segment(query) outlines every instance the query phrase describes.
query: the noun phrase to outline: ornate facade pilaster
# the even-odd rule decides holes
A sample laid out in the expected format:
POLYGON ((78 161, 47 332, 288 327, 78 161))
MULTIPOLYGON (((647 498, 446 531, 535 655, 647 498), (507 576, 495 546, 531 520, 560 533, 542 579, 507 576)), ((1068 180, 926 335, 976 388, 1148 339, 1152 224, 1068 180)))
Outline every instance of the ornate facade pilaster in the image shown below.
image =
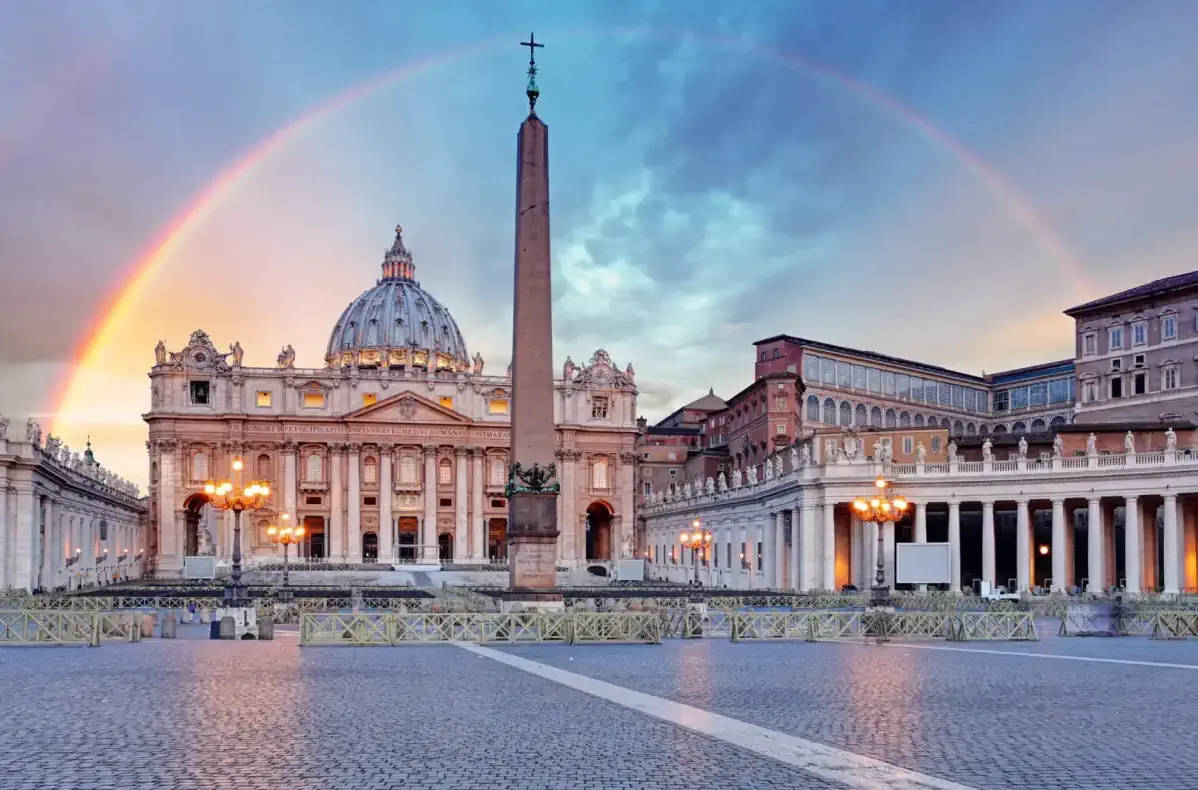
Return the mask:
POLYGON ((454 497, 455 519, 455 535, 453 557, 454 562, 463 562, 467 559, 469 550, 468 529, 469 529, 468 510, 469 491, 468 486, 468 452, 466 447, 455 447, 455 490, 454 497))
MULTIPOLYGON (((157 439, 159 458, 157 492, 159 510, 158 517, 158 556, 156 562, 158 573, 169 578, 182 575, 183 534, 176 513, 182 494, 181 468, 178 462, 178 442, 172 438, 157 439)), ((80 556, 84 557, 91 549, 85 541, 80 556)))
POLYGON ((361 534, 361 482, 360 478, 361 448, 358 443, 349 443, 347 448, 348 483, 347 502, 347 563, 362 563, 361 534))
POLYGON ((436 520, 437 508, 437 470, 436 465, 437 447, 433 444, 427 444, 422 446, 424 461, 423 512, 420 555, 422 561, 428 563, 436 563, 438 559, 437 530, 436 520))
POLYGON ((330 446, 330 519, 328 545, 329 557, 335 561, 342 561, 346 560, 346 554, 344 538, 344 514, 342 474, 346 448, 345 444, 337 443, 330 446))
POLYGON ((297 448, 294 441, 286 441, 283 445, 282 457, 283 465, 283 481, 281 501, 283 510, 291 515, 291 517, 298 520, 298 515, 296 507, 297 485, 297 448))
POLYGON ((485 452, 483 448, 473 447, 469 450, 471 458, 471 493, 470 522, 473 526, 473 538, 471 548, 471 562, 482 563, 486 561, 486 526, 484 512, 484 464, 485 452))
POLYGON ((821 573, 823 589, 835 591, 836 587, 835 572, 835 502, 826 502, 823 506, 823 525, 821 541, 822 573, 821 573))
POLYGON ((393 544, 394 527, 392 513, 392 508, 394 493, 394 478, 392 470, 393 454, 394 448, 389 444, 382 444, 379 449, 379 473, 378 482, 379 498, 378 561, 386 565, 394 562, 393 544))
POLYGON ((568 561, 576 561, 583 557, 578 547, 585 546, 585 535, 580 533, 580 529, 585 531, 585 523, 579 521, 577 514, 578 498, 577 473, 577 463, 582 453, 575 448, 563 448, 556 452, 557 462, 560 467, 561 495, 561 526, 559 539, 561 547, 561 557, 568 561))
POLYGON ((635 527, 634 507, 635 501, 635 483, 636 453, 623 451, 620 455, 619 488, 620 534, 613 537, 613 560, 628 557, 635 542, 633 531, 635 527))
POLYGON ((777 511, 770 516, 769 529, 772 534, 773 556, 773 573, 771 586, 776 589, 785 589, 786 584, 785 575, 785 519, 783 511, 777 511))

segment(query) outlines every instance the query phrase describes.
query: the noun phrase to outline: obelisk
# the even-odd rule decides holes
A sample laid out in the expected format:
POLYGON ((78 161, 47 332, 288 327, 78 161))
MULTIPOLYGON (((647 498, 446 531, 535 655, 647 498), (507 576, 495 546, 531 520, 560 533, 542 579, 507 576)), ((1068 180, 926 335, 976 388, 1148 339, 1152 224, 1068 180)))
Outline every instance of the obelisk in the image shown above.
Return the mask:
POLYGON ((535 48, 543 46, 530 34, 530 40, 521 44, 530 48, 527 93, 530 111, 518 131, 517 184, 515 229, 514 310, 512 365, 511 463, 507 491, 509 506, 508 534, 510 587, 527 603, 540 602, 551 605, 555 597, 543 593, 555 587, 556 545, 558 535, 556 511, 558 488, 554 458, 556 446, 552 343, 551 280, 547 128, 534 111, 539 92, 536 83, 535 48))

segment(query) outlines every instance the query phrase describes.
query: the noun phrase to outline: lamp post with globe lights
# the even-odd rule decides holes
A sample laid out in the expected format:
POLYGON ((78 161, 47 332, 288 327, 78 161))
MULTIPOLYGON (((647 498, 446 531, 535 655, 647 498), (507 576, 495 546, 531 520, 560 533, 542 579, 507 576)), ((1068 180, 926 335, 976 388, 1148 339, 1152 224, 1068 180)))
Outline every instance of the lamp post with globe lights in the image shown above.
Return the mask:
POLYGON ((290 603, 294 597, 289 585, 289 546, 301 542, 305 534, 305 529, 301 524, 294 527, 289 524, 290 514, 282 513, 280 517, 282 525, 277 527, 273 525, 268 528, 267 533, 270 540, 274 543, 282 545, 284 550, 283 571, 283 579, 279 597, 281 603, 290 603))
POLYGON ((695 518, 692 523, 693 532, 683 531, 680 536, 680 542, 683 546, 691 549, 694 572, 693 585, 696 589, 701 586, 699 574, 699 564, 698 559, 700 552, 704 552, 710 545, 713 538, 712 533, 701 529, 701 522, 700 518, 695 518))
POLYGON ((249 606, 248 588, 241 582, 242 571, 241 562, 241 513, 245 510, 258 510, 264 507, 270 494, 269 485, 264 481, 243 482, 241 473, 245 465, 240 457, 234 457, 232 464, 233 478, 217 482, 211 480, 205 483, 204 492, 215 509, 234 512, 234 537, 232 553, 232 564, 229 582, 225 585, 223 599, 226 608, 240 608, 249 606))
POLYGON ((888 608, 892 605, 890 587, 886 584, 884 562, 884 524, 900 521, 910 505, 902 496, 888 497, 886 491, 889 484, 884 478, 878 477, 875 482, 875 492, 870 498, 859 497, 853 501, 853 509, 863 521, 873 521, 877 528, 877 560, 875 582, 871 587, 870 606, 874 608, 888 608))

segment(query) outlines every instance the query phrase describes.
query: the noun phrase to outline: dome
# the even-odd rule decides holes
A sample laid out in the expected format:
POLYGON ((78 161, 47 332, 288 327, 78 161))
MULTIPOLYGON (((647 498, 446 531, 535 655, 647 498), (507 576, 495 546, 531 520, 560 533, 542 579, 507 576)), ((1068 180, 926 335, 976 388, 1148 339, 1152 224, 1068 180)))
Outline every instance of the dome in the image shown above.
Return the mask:
POLYGON ((454 319, 447 309, 415 282, 412 256, 403 244, 401 227, 397 226, 395 241, 384 257, 381 277, 374 286, 352 301, 339 318, 331 334, 326 353, 326 362, 329 367, 362 366, 421 368, 456 371, 468 371, 470 363, 465 342, 454 319))

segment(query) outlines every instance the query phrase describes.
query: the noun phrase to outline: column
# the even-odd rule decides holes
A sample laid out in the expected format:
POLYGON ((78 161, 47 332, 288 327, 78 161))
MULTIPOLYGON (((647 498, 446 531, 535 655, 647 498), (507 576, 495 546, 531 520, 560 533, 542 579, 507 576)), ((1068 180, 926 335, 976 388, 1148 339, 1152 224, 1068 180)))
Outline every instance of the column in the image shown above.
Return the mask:
POLYGON ((352 443, 348 448, 348 454, 347 458, 348 468, 347 515, 347 563, 362 563, 360 510, 361 504, 360 471, 360 446, 352 443))
POLYGON ((802 557, 801 552, 800 519, 800 508, 794 507, 790 509, 791 515, 790 523, 791 545, 789 588, 795 591, 801 590, 800 582, 802 557))
POLYGON ((772 585, 775 589, 786 589, 785 570, 786 566, 785 559, 785 528, 784 515, 782 511, 778 511, 772 514, 771 522, 774 550, 773 574, 772 585))
MULTIPOLYGON (((927 529, 926 525, 927 503, 922 501, 915 503, 916 507, 914 521, 913 539, 915 543, 927 543, 927 529)), ((916 589, 920 591, 926 591, 928 585, 924 584, 917 584, 916 589)))
POLYGON ((999 581, 995 578, 998 573, 994 567, 994 502, 981 502, 981 579, 990 582, 991 590, 999 581))
POLYGON ((284 511, 290 514, 292 518, 298 523, 299 517, 296 510, 297 474, 297 464, 296 449, 293 443, 289 442, 284 445, 283 454, 283 465, 284 469, 282 498, 284 511))
POLYGON ((1142 565, 1140 523, 1138 501, 1138 496, 1127 496, 1125 500, 1125 569, 1126 591, 1131 594, 1138 594, 1141 590, 1141 571, 1142 565))
POLYGON ((816 534, 815 522, 816 518, 816 507, 812 504, 803 504, 800 509, 800 519, 799 528, 801 548, 799 587, 801 591, 811 591, 815 588, 818 565, 814 556, 814 550, 816 534))
MULTIPOLYGON (((159 477, 157 491, 158 507, 158 520, 157 573, 167 575, 180 572, 182 567, 180 539, 182 534, 176 529, 175 506, 176 483, 175 440, 159 440, 159 477)), ((82 557, 89 549, 83 538, 83 528, 81 523, 80 530, 82 557)), ((80 570, 80 562, 73 566, 73 570, 80 570)))
POLYGON ((1104 570, 1105 566, 1103 556, 1103 537, 1104 533, 1101 503, 1101 499, 1096 497, 1088 499, 1087 516, 1087 561, 1088 591, 1095 592, 1100 592, 1106 587, 1104 570))
POLYGON ((576 460, 579 455, 578 451, 571 449, 563 449, 558 455, 561 471, 561 491, 560 496, 562 515, 561 524, 559 525, 562 556, 566 561, 577 561, 580 556, 577 530, 578 524, 577 512, 576 479, 576 460))
POLYGON ((742 555, 739 561, 739 572, 737 577, 738 581, 737 585, 738 589, 751 589, 751 577, 752 567, 748 547, 748 539, 747 526, 743 520, 735 526, 736 544, 733 548, 734 562, 737 562, 736 555, 742 555))
POLYGON ((822 588, 828 590, 836 590, 835 569, 835 502, 825 502, 823 506, 823 515, 821 549, 822 565, 821 570, 822 588))
POLYGON ((1030 543, 1029 500, 1025 498, 1016 500, 1016 568, 1017 588, 1020 593, 1030 589, 1031 549, 1030 543))
POLYGON ((484 471, 483 467, 484 453, 482 448, 475 447, 471 449, 472 472, 471 493, 471 516, 474 534, 471 549, 471 561, 480 564, 485 561, 486 537, 485 531, 484 500, 484 471))
POLYGON ((1052 509, 1052 577, 1051 592, 1063 592, 1067 586, 1066 571, 1066 529, 1064 507, 1064 499, 1054 497, 1051 501, 1052 509))
POLYGON ((37 515, 36 510, 38 506, 31 483, 22 482, 15 487, 16 503, 14 547, 14 566, 11 583, 14 588, 31 591, 36 578, 35 561, 35 532, 37 528, 37 515))
POLYGON ((436 513, 437 504, 436 449, 435 445, 425 445, 423 449, 425 462, 423 495, 423 515, 420 539, 422 545, 420 556, 423 562, 438 562, 436 513))
POLYGON ((1164 496, 1163 531, 1163 555, 1164 569, 1163 592, 1167 594, 1175 594, 1179 592, 1179 580, 1180 562, 1177 495, 1167 492, 1164 496))
POLYGON ((335 561, 344 561, 346 557, 345 544, 343 540, 344 527, 343 522, 343 511, 342 469, 344 461, 343 445, 336 444, 331 446, 330 463, 330 519, 328 540, 329 544, 329 558, 335 561))
MULTIPOLYGON (((54 576, 57 566, 60 561, 55 551, 56 537, 58 531, 55 527, 55 509, 51 500, 47 499, 44 504, 43 517, 44 528, 41 537, 39 586, 48 589, 52 589, 55 583, 54 576)), ((117 559, 121 556, 118 550, 117 559)))
POLYGON ((611 555, 613 561, 628 556, 630 549, 635 548, 632 544, 635 528, 634 502, 635 498, 635 467, 636 457, 634 453, 620 453, 619 489, 620 535, 613 535, 613 543, 611 555))
POLYGON ((393 542, 394 527, 392 510, 394 490, 393 461, 393 447, 384 443, 380 446, 379 461, 379 489, 378 561, 383 564, 390 564, 394 561, 393 542))
POLYGON ((6 589, 10 584, 8 566, 9 550, 8 527, 8 488, 7 473, 5 469, 0 468, 0 590, 6 589))
POLYGON ((878 526, 884 530, 884 573, 887 586, 893 591, 895 587, 895 572, 896 566, 895 561, 896 527, 894 522, 886 522, 878 526))
POLYGON ((949 591, 958 594, 961 590, 962 575, 961 570, 962 563, 961 552, 960 523, 960 502, 953 500, 948 503, 948 538, 950 545, 951 558, 949 591))
POLYGON ((467 447, 455 447, 455 491, 454 495, 455 517, 455 533, 453 559, 455 563, 466 561, 469 549, 468 544, 468 476, 467 447))

